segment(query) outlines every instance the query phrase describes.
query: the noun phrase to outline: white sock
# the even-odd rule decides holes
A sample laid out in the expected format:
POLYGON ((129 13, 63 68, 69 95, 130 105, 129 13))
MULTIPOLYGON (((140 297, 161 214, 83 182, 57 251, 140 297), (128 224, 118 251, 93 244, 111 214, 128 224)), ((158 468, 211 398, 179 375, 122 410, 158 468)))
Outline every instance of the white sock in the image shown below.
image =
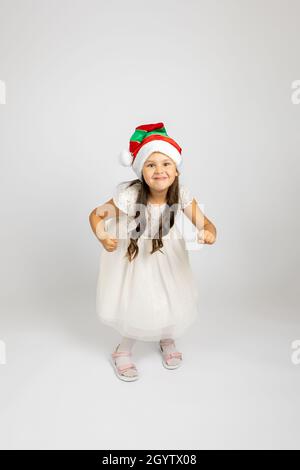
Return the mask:
MULTIPOLYGON (((132 352, 132 349, 136 341, 135 339, 126 337, 122 337, 121 341, 117 347, 116 347, 115 351, 119 352, 122 351, 127 351, 132 352)), ((119 366, 133 362, 132 357, 133 356, 120 356, 122 357, 117 357, 114 359, 117 365, 118 366, 119 366)), ((131 377, 136 375, 138 373, 132 368, 122 372, 123 375, 129 376, 131 377)))

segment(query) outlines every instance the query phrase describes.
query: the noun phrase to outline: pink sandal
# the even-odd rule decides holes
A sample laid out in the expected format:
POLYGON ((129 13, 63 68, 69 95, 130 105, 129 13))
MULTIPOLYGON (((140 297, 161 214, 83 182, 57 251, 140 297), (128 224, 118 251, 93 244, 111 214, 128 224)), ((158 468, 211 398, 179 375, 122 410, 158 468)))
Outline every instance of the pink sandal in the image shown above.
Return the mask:
MULTIPOLYGON (((118 351, 116 350, 111 354, 112 364, 116 374, 118 378, 124 381, 128 381, 128 382, 137 380, 139 377, 136 366, 131 362, 128 363, 123 365, 117 366, 115 359, 115 358, 120 357, 128 357, 132 355, 131 352, 127 351, 118 351), (133 369, 135 370, 137 374, 133 376, 127 376, 122 373, 125 371, 129 369, 133 369)), ((116 349, 118 349, 119 345, 118 345, 116 349)))
POLYGON ((166 346, 171 344, 175 344, 174 340, 172 339, 164 339, 159 341, 159 349, 162 354, 162 362, 165 368, 170 369, 175 369, 181 366, 182 362, 182 353, 177 351, 175 351, 168 353, 164 352, 162 346, 166 346), (178 364, 174 365, 168 364, 168 361, 173 358, 180 358, 181 360, 178 364))

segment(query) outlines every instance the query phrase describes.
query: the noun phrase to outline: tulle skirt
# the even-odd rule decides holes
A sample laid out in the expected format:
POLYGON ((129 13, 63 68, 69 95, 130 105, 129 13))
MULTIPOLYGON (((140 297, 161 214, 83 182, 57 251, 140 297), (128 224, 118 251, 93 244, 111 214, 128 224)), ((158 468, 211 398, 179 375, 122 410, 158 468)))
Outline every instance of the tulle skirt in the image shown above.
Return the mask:
MULTIPOLYGON (((199 308, 198 288, 190 265, 189 256, 185 241, 175 223, 167 235, 162 238, 164 246, 158 251, 152 254, 152 239, 142 236, 138 239, 139 253, 131 263, 125 256, 129 242, 129 238, 118 238, 118 246, 115 251, 109 252, 102 248, 100 259, 97 283, 96 306, 97 314, 103 323, 112 327, 122 335, 144 341, 157 341, 164 338, 179 338, 190 327, 198 316, 199 308)), ((113 233, 116 228, 115 219, 111 219, 106 222, 106 230, 113 233)), ((124 221, 121 216, 119 223, 124 226, 124 221)))

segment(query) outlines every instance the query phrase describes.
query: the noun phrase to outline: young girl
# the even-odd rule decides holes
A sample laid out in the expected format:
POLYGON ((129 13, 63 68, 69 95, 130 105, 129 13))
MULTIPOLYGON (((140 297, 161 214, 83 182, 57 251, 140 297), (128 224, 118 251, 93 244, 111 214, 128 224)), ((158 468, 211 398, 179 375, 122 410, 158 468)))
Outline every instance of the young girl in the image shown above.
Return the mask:
POLYGON ((167 133, 163 123, 138 125, 130 140, 129 151, 123 151, 120 156, 120 162, 126 166, 131 166, 138 178, 134 180, 122 182, 115 188, 114 197, 90 213, 90 223, 93 231, 104 247, 101 254, 99 275, 97 285, 97 312, 102 322, 115 328, 122 337, 115 351, 111 354, 112 364, 117 375, 121 380, 132 381, 139 379, 139 374, 135 364, 130 360, 133 346, 136 340, 151 341, 159 341, 159 349, 162 355, 162 363, 168 369, 175 369, 182 364, 182 353, 176 350, 175 339, 181 336, 197 317, 198 311, 198 295, 197 286, 190 266, 188 253, 183 235, 176 225, 177 217, 181 210, 196 226, 198 243, 214 244, 216 237, 216 228, 202 213, 196 201, 190 194, 188 189, 179 183, 179 168, 182 162, 181 148, 167 133))

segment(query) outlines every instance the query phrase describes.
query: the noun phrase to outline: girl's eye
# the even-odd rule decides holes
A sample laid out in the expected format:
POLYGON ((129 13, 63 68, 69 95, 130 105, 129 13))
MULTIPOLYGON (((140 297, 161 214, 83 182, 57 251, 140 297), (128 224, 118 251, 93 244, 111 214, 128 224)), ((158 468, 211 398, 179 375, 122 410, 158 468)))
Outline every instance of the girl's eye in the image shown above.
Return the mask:
MULTIPOLYGON (((148 164, 147 167, 150 167, 154 165, 155 164, 148 164)), ((170 162, 166 162, 165 165, 170 165, 170 162)))

